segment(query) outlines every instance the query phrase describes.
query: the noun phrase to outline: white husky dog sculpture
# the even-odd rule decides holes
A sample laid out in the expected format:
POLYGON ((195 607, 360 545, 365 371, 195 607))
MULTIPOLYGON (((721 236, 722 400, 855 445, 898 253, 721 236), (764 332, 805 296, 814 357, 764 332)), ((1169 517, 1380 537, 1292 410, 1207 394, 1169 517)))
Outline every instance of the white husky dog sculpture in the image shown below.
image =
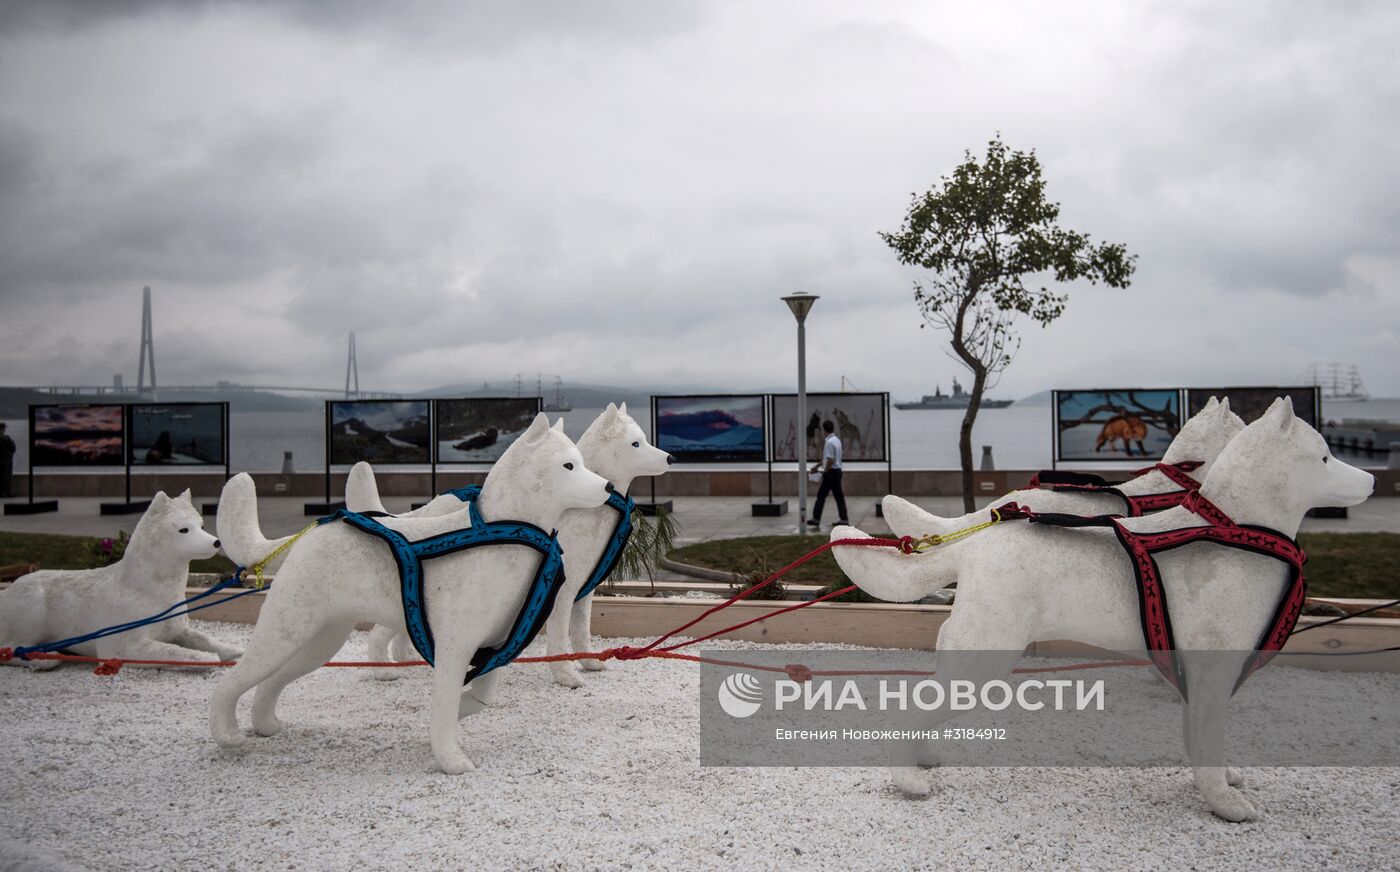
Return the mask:
MULTIPOLYGON (((920 536, 950 532, 990 519, 990 508, 1012 501, 1039 512, 1059 512, 1088 515, 1093 514, 1124 513, 1123 501, 1112 494, 1080 491, 1029 488, 1012 492, 990 502, 980 510, 957 517, 945 518, 934 515, 898 496, 888 495, 882 499, 882 514, 895 536, 920 536)), ((1185 422, 1160 461, 1166 465, 1196 461, 1202 465, 1183 474, 1199 483, 1204 481, 1217 457, 1234 436, 1244 428, 1244 422, 1230 410, 1228 401, 1211 397, 1203 409, 1185 422)), ((1125 496, 1133 497, 1179 491, 1182 487, 1155 468, 1122 484, 1119 489, 1125 496)))
MULTIPOLYGON (((335 521, 312 529, 290 548, 263 607, 247 653, 214 690, 210 706, 211 731, 218 744, 231 748, 246 742, 235 717, 238 698, 256 686, 252 710, 253 730, 260 735, 272 735, 282 728, 275 714, 276 699, 289 683, 319 667, 339 650, 357 622, 371 622, 400 630, 405 628, 398 566, 383 540, 335 521)), ((423 588, 431 608, 435 653, 432 687, 430 736, 433 755, 443 771, 456 775, 474 767, 458 744, 457 725, 464 680, 477 651, 506 639, 542 559, 538 551, 504 543, 450 553, 424 562, 423 588)), ((566 509, 599 507, 607 500, 612 486, 587 468, 576 446, 541 413, 498 461, 484 483, 478 506, 486 522, 512 520, 552 530, 566 509)), ((256 500, 251 479, 241 474, 227 484, 220 502, 220 522, 227 527, 225 551, 245 565, 263 558, 275 544, 263 538, 256 518, 256 500)), ((470 513, 465 506, 460 512, 435 517, 382 519, 383 526, 415 540, 470 527, 470 513)))
MULTIPOLYGON (((574 601, 607 547, 618 521, 618 512, 607 505, 599 508, 568 510, 559 521, 559 540, 564 552, 566 582, 560 590, 546 627, 547 654, 578 653, 592 651, 591 624, 592 594, 574 601)), ((623 405, 609 404, 576 443, 587 467, 612 482, 618 492, 625 495, 636 477, 664 474, 674 458, 649 444, 646 436, 623 405)), ((346 487, 346 506, 353 511, 383 511, 372 469, 363 462, 352 468, 346 487)), ((387 627, 376 627, 370 636, 370 660, 409 659, 414 655, 407 634, 395 634, 387 627)), ((423 517, 461 510, 461 502, 454 496, 444 494, 423 507, 398 517, 423 517)), ((562 661, 549 664, 555 682, 574 689, 583 685, 574 664, 562 661)), ((478 703, 490 702, 490 684, 471 693, 478 703)), ((403 669, 383 669, 375 676, 384 679, 399 678, 403 669)), ((594 671, 604 668, 597 660, 584 660, 579 663, 585 670, 594 671)))
MULTIPOLYGON (((957 580, 960 594, 938 635, 936 665, 941 676, 983 681, 1006 678, 1026 645, 1036 641, 1070 639, 1122 652, 1144 651, 1132 562, 1111 529, 1070 529, 1011 522, 922 554, 905 555, 892 549, 834 547, 839 565, 862 589, 884 600, 912 602, 957 580)), ((1375 480, 1371 475, 1332 458, 1322 436, 1294 416, 1290 400, 1279 399, 1260 420, 1246 427, 1221 453, 1199 492, 1238 524, 1261 525, 1293 538, 1310 506, 1354 506, 1370 496, 1375 480)), ((1156 554, 1178 649, 1245 653, 1256 646, 1290 577, 1288 565, 1270 557, 1209 543, 1197 543, 1156 554)), ((1234 772, 1201 761, 1218 761, 1223 749, 1226 709, 1246 653, 1237 662, 1185 660, 1190 695, 1184 712, 1187 749, 1198 789, 1215 814, 1232 821, 1254 819, 1259 812, 1239 789, 1234 772)), ((1202 519, 1184 507, 1120 522, 1129 531, 1143 533, 1202 526, 1202 519)), ((926 795, 930 788, 928 774, 914 766, 895 769, 894 782, 909 795, 926 795)), ((864 536, 852 527, 840 527, 831 532, 832 539, 864 536)), ((924 747, 911 759, 930 762, 931 748, 924 747)), ((952 714, 934 714, 929 725, 952 714)))
MULTIPOLYGON (((174 500, 160 491, 135 528, 121 559, 110 566, 88 570, 52 570, 31 572, 0 593, 0 647, 31 646, 78 636, 106 627, 147 617, 184 600, 190 560, 213 557, 221 543, 203 529, 203 519, 186 491, 174 500)), ((222 645, 191 628, 188 617, 182 616, 74 646, 71 653, 102 658, 217 661, 235 659, 242 653, 236 648, 222 645)), ((59 665, 59 660, 13 660, 9 663, 43 670, 59 665)))

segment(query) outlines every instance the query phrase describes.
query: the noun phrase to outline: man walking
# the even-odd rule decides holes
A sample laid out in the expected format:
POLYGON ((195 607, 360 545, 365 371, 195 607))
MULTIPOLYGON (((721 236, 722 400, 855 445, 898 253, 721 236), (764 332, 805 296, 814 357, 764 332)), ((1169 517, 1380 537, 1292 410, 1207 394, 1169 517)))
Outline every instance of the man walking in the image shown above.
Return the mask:
POLYGON ((12 497, 13 458, 16 452, 16 445, 13 439, 6 433, 7 427, 6 422, 0 422, 0 497, 12 497))
POLYGON ((827 434, 820 462, 812 467, 811 472, 814 476, 820 469, 821 479, 816 499, 812 518, 807 525, 817 530, 820 526, 820 520, 826 498, 829 493, 834 496, 839 515, 838 524, 849 524, 842 483, 842 442, 835 432, 835 425, 830 419, 822 422, 822 430, 827 434))

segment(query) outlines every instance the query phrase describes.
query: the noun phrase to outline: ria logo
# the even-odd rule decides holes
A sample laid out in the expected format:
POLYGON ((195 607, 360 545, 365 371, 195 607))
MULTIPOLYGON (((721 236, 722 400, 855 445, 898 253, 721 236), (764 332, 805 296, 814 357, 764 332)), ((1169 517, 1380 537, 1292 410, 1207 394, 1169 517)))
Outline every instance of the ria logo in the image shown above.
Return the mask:
POLYGON ((740 672, 731 675, 722 682, 717 693, 719 703, 724 712, 734 718, 746 718, 757 712, 762 703, 762 689, 759 680, 750 673, 740 672))

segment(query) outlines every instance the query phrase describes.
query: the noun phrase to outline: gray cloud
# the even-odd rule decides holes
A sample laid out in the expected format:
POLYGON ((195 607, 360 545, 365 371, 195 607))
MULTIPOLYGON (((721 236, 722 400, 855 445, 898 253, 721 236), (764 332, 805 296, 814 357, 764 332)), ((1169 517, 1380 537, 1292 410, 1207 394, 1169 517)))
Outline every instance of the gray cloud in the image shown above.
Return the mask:
POLYGON ((0 22, 0 303, 0 364, 7 383, 106 378, 134 368, 139 287, 155 286, 164 381, 297 379, 335 383, 342 375, 345 332, 357 330, 364 383, 405 389, 543 370, 585 380, 770 385, 791 380, 792 322, 775 298, 797 288, 823 295, 812 322, 814 381, 918 394, 953 371, 909 300, 914 274, 898 266, 875 234, 898 225, 910 191, 921 190, 1000 129, 1013 147, 1036 147, 1066 223, 1139 252, 1139 272, 1131 290, 1073 289, 1066 317, 1046 331, 1027 325, 1022 357, 1002 382, 1006 394, 1095 381, 1291 381, 1313 357, 1356 360, 1377 392, 1400 392, 1400 221, 1394 45, 1400 16, 1384 3, 1348 7, 1346 15, 1313 4, 1023 8, 893 3, 856 12, 843 4, 457 4, 155 3, 9 5, 0 22), (1149 330, 1171 336, 1172 355, 1145 352, 1149 330), (254 355, 236 338, 259 337, 254 355))
POLYGON ((400 0, 391 4, 369 0, 339 0, 330 4, 313 0, 104 0, 98 4, 81 0, 50 0, 40 3, 17 3, 0 5, 0 38, 70 34, 153 19, 170 22, 195 20, 218 21, 247 12, 285 26, 338 39, 368 42, 394 40, 413 51, 500 53, 523 44, 614 46, 660 39, 686 30, 698 20, 701 5, 693 0, 670 0, 660 3, 637 0, 593 0, 583 3, 566 0, 534 0, 528 3, 492 0, 449 3, 442 0, 400 0))

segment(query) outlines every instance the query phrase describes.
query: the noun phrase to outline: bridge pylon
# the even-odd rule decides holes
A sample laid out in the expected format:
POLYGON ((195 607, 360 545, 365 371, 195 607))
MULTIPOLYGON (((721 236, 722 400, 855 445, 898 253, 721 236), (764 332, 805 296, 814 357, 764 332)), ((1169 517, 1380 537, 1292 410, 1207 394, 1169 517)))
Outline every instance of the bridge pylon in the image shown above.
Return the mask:
POLYGON ((351 331, 349 335, 347 364, 345 388, 345 399, 359 398, 360 394, 360 389, 358 373, 355 332, 351 331), (353 379, 353 394, 352 391, 352 377, 353 379))
POLYGON ((147 364, 149 360, 151 396, 153 400, 158 399, 158 392, 154 359, 151 290, 149 286, 145 286, 143 290, 143 301, 140 356, 138 367, 138 393, 145 393, 145 377, 147 364))

